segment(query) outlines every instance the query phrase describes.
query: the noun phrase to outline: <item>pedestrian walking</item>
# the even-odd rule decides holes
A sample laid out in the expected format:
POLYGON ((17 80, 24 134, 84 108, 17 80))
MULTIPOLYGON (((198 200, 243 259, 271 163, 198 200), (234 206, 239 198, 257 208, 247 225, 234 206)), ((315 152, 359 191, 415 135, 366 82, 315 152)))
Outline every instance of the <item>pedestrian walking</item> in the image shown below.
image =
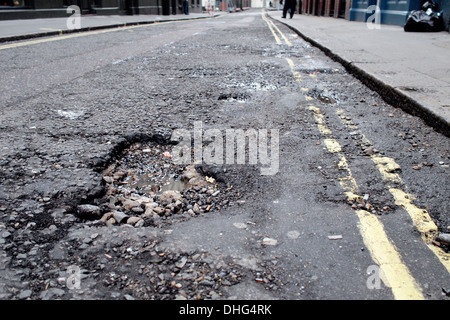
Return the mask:
POLYGON ((292 19, 294 15, 296 8, 297 1, 295 0, 285 0, 285 3, 283 9, 283 14, 282 18, 286 18, 286 16, 289 10, 290 18, 292 19))
POLYGON ((183 3, 184 11, 185 15, 188 15, 189 13, 189 2, 188 0, 184 0, 183 3))

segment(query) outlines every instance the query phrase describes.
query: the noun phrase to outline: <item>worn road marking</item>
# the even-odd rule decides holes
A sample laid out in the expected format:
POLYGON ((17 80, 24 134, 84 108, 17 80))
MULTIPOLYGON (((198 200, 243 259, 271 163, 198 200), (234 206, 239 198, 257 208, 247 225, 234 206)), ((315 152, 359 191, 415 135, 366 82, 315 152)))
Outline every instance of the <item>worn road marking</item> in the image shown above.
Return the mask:
MULTIPOLYGON (((154 26, 162 24, 168 24, 180 22, 191 21, 198 20, 196 19, 184 19, 180 20, 159 22, 155 21, 152 23, 141 24, 137 25, 127 26, 126 25, 109 29, 105 29, 94 31, 84 31, 75 33, 71 33, 66 35, 62 35, 46 38, 35 40, 23 41, 15 43, 0 46, 0 50, 10 49, 20 47, 37 44, 56 41, 64 40, 68 39, 81 37, 101 34, 106 33, 126 30, 130 30, 140 28, 154 26)), ((63 32, 60 30, 60 34, 63 32)), ((208 17, 207 19, 212 19, 208 17)))
MULTIPOLYGON (((369 251, 372 258, 379 266, 383 275, 382 280, 391 290, 395 299, 404 300, 420 300, 424 299, 421 289, 411 274, 407 266, 404 264, 398 251, 389 239, 382 224, 375 215, 363 210, 357 210, 356 212, 359 219, 359 229, 364 242, 369 251)), ((323 141, 329 152, 337 155, 339 159, 338 165, 342 172, 342 177, 339 178, 340 184, 349 201, 353 201, 361 198, 358 194, 359 189, 350 169, 346 158, 338 141, 332 136, 332 132, 323 120, 323 115, 319 107, 313 106, 308 107, 314 114, 319 131, 324 135, 323 141)))
MULTIPOLYGON (((422 291, 419 285, 411 274, 408 268, 403 262, 399 253, 395 246, 389 239, 382 224, 375 215, 363 210, 357 210, 356 213, 359 219, 358 226, 365 245, 368 249, 372 258, 379 266, 383 275, 381 279, 387 287, 391 288, 394 298, 401 300, 423 300, 424 298, 422 291)), ((332 132, 328 126, 320 109, 310 104, 309 108, 313 113, 316 124, 320 132, 323 136, 323 142, 329 152, 337 155, 339 160, 338 165, 342 175, 339 179, 340 184, 349 201, 361 200, 361 196, 358 194, 359 188, 356 181, 353 176, 345 156, 339 143, 334 137, 332 132)), ((307 102, 315 99, 307 94, 308 88, 300 88, 307 102)), ((291 58, 286 58, 287 63, 293 72, 294 77, 299 74, 294 74, 295 69, 295 65, 291 58)), ((310 77, 317 80, 316 74, 310 74, 310 77)), ((388 170, 395 169, 390 167, 387 163, 388 170)), ((274 33, 275 39, 279 39, 274 33)))
MULTIPOLYGON (((291 58, 285 58, 288 63, 293 75, 296 80, 296 81, 301 82, 302 80, 302 78, 300 72, 296 71, 295 70, 295 65, 291 58)), ((303 90, 305 88, 302 88, 302 92, 303 90)))
POLYGON ((318 107, 310 106, 309 109, 310 110, 314 112, 314 117, 317 125, 320 131, 323 135, 331 135, 332 133, 325 124, 325 121, 323 115, 318 107))
POLYGON ((110 29, 94 31, 89 31, 57 36, 49 38, 46 38, 21 42, 5 45, 0 46, 0 50, 15 48, 25 46, 37 44, 50 42, 63 40, 81 37, 101 34, 106 33, 119 31, 124 30, 129 30, 131 29, 145 27, 153 25, 154 24, 148 24, 144 25, 140 25, 114 28, 110 29))
POLYGON ((386 286, 391 288, 395 298, 401 300, 420 300, 424 299, 420 289, 406 266, 402 261, 400 256, 395 247, 389 240, 382 224, 374 214, 363 210, 357 210, 356 212, 360 220, 359 227, 364 242, 374 260, 379 266, 381 270, 380 274, 383 275, 382 279, 386 286))
MULTIPOLYGON (((412 199, 416 198, 412 195, 399 188, 392 186, 392 184, 399 185, 404 185, 400 176, 398 173, 400 166, 396 163, 394 159, 387 157, 373 154, 369 156, 375 164, 381 175, 383 180, 388 184, 387 188, 394 198, 396 205, 397 205, 405 209, 405 210, 411 218, 414 225, 421 235, 422 239, 430 250, 434 253, 441 263, 447 270, 450 274, 450 254, 445 252, 431 243, 435 235, 438 231, 437 227, 426 210, 419 208, 412 203, 412 199)), ((345 126, 360 136, 361 142, 364 145, 368 147, 373 147, 373 145, 360 130, 357 126, 352 123, 351 118, 347 115, 345 115, 343 110, 337 110, 336 112, 344 126, 345 126)), ((407 185, 403 188, 407 189, 407 185)))
POLYGON ((261 14, 262 18, 267 24, 275 39, 277 43, 278 44, 282 44, 282 42, 280 38, 278 36, 274 30, 272 26, 269 22, 269 21, 266 17, 264 10, 263 9, 261 14))
POLYGON ((40 28, 40 30, 49 31, 59 31, 60 34, 63 32, 62 29, 58 29, 50 28, 42 27, 44 28, 40 28))
POLYGON ((277 43, 278 44, 282 44, 282 42, 280 38, 276 33, 275 30, 278 31, 278 32, 288 46, 291 47, 292 45, 292 43, 290 41, 284 34, 273 22, 273 21, 268 18, 267 17, 267 13, 266 15, 264 8, 261 13, 263 19, 267 24, 273 35, 277 43))
POLYGON ((269 19, 268 20, 268 21, 278 32, 284 40, 286 44, 290 47, 292 46, 292 44, 289 40, 279 28, 269 19))

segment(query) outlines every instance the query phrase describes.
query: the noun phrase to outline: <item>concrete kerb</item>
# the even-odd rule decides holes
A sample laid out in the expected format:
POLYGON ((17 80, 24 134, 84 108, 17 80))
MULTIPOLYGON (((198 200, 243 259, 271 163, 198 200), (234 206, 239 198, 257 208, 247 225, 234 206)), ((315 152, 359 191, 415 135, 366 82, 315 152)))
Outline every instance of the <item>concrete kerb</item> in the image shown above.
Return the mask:
POLYGON ((22 35, 3 37, 0 38, 0 43, 16 41, 25 40, 43 37, 53 36, 74 33, 85 32, 105 29, 109 29, 134 26, 168 22, 177 21, 184 21, 206 19, 215 18, 221 16, 221 14, 214 14, 213 16, 195 17, 190 18, 170 19, 162 19, 143 21, 128 22, 108 25, 103 25, 87 27, 76 29, 65 29, 53 31, 33 33, 22 35))
POLYGON ((303 39, 323 52, 329 57, 342 65, 345 69, 368 87, 378 93, 388 104, 401 109, 410 114, 421 118, 431 127, 436 131, 450 138, 450 123, 448 120, 437 114, 429 107, 421 103, 406 93, 398 89, 387 84, 375 76, 371 74, 335 53, 330 49, 306 35, 286 22, 281 21, 268 15, 268 17, 281 23, 297 34, 303 39))

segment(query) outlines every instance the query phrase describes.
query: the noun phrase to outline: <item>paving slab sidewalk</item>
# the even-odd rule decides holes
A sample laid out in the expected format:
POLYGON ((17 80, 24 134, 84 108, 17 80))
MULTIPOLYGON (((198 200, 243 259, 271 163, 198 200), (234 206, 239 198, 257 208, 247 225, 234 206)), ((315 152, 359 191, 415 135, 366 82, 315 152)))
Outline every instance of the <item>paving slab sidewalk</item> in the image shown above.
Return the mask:
POLYGON ((366 23, 333 18, 304 15, 294 15, 293 19, 283 19, 281 11, 268 11, 269 16, 287 25, 305 39, 325 52, 330 56, 341 63, 351 72, 359 78, 367 85, 381 94, 386 101, 424 119, 428 124, 444 134, 450 137, 450 33, 446 32, 430 33, 416 33, 404 32, 403 28, 398 26, 381 25, 379 29, 369 29, 366 23))
MULTIPOLYGON (((94 30, 102 28, 109 28, 142 24, 180 20, 188 20, 209 18, 213 17, 207 13, 191 13, 188 15, 183 14, 166 16, 158 15, 109 15, 105 16, 91 15, 82 15, 79 29, 72 30, 67 27, 67 22, 68 18, 50 18, 36 19, 8 20, 0 21, 0 42, 13 41, 60 34, 74 32, 94 30)), ((212 16, 216 17, 222 14, 222 12, 217 12, 212 16)))

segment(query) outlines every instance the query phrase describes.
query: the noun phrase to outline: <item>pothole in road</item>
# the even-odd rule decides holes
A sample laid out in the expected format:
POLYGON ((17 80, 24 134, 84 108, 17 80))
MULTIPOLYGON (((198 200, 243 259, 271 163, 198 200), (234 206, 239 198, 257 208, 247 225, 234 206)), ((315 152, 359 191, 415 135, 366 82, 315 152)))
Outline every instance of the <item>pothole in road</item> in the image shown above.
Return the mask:
POLYGON ((309 94, 320 101, 325 104, 334 104, 339 102, 337 98, 332 95, 327 89, 322 90, 320 89, 312 89, 309 94))
POLYGON ((162 145, 150 143, 136 143, 123 152, 123 156, 110 165, 103 173, 103 179, 106 185, 106 194, 100 199, 96 199, 93 205, 79 205, 77 211, 80 218, 92 220, 99 220, 107 225, 128 224, 136 227, 147 226, 159 226, 167 224, 216 211, 233 204, 230 200, 234 198, 235 191, 224 183, 219 182, 214 178, 199 172, 194 165, 178 165, 174 163, 171 152, 174 145, 162 145))
POLYGON ((236 102, 243 103, 247 102, 250 98, 250 95, 243 93, 223 93, 219 95, 218 100, 221 101, 226 100, 224 101, 232 102, 236 102))

